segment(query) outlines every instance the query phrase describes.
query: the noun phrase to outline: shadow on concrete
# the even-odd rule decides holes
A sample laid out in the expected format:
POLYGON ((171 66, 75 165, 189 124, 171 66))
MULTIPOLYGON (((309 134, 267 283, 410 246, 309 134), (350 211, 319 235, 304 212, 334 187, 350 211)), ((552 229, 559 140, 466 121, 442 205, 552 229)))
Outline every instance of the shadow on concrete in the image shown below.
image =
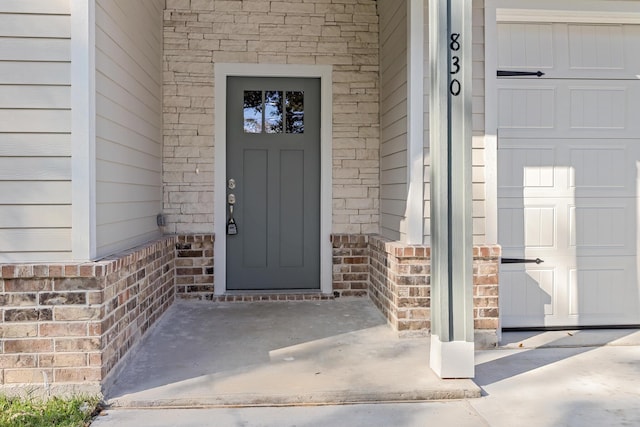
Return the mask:
POLYGON ((582 330, 515 332, 503 333, 500 347, 496 350, 482 351, 476 353, 476 372, 475 383, 482 388, 483 395, 486 395, 485 386, 571 358, 603 346, 631 346, 640 345, 640 329, 597 329, 595 330, 582 330))
POLYGON ((428 368, 429 340, 424 338, 398 338, 372 303, 365 299, 343 299, 334 301, 223 303, 177 301, 143 340, 105 395, 111 404, 124 407, 175 406, 248 405, 425 400, 479 396, 479 388, 469 380, 441 380, 428 368))

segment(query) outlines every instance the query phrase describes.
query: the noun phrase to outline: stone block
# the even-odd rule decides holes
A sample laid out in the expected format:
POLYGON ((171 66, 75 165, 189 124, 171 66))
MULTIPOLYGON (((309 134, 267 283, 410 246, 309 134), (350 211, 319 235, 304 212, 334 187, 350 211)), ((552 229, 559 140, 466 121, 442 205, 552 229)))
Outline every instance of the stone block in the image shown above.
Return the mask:
POLYGON ((4 382, 7 384, 40 384, 44 383, 46 378, 51 382, 53 378, 53 373, 51 369, 6 369, 4 373, 4 382))
POLYGON ((4 341, 4 351, 6 354, 17 353, 40 353, 53 351, 53 340, 49 339, 8 339, 4 341))
POLYGON ((76 352, 93 351, 97 351, 101 349, 101 342, 100 338, 56 338, 55 341, 55 352, 76 352))
POLYGON ((55 292, 53 293, 39 293, 39 303, 42 307, 42 305, 82 305, 86 304, 86 293, 82 292, 55 292))
POLYGON ((31 368, 36 367, 37 363, 37 359, 36 355, 30 354, 0 354, 0 369, 13 368, 31 368))
POLYGON ((57 306, 54 309, 54 320, 59 321, 77 321, 96 320, 101 318, 102 310, 100 307, 79 307, 57 306))
POLYGON ((87 357, 86 353, 74 353, 70 354, 42 354, 38 355, 38 366, 47 368, 56 367, 81 367, 87 365, 87 357))
POLYGON ((29 324, 15 323, 0 323, 0 338, 22 338, 35 337, 39 334, 37 331, 38 327, 36 323, 29 324))
POLYGON ((30 308, 26 309, 4 309, 4 322, 27 322, 48 321, 52 320, 52 310, 48 308, 30 308))
POLYGON ((87 324, 83 322, 54 322, 52 323, 41 323, 39 326, 39 335, 42 337, 56 337, 79 336, 87 336, 87 324))
POLYGON ((92 381, 100 381, 102 378, 101 368, 97 367, 88 367, 84 368, 66 368, 54 369, 54 382, 59 383, 70 382, 74 383, 92 381))

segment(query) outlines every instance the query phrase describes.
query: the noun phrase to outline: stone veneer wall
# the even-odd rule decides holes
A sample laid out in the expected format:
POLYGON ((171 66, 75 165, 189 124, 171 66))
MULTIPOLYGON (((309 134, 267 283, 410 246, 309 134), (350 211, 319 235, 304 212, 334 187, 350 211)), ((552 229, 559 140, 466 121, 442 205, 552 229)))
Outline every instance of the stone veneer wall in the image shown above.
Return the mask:
POLYGON ((221 63, 267 64, 310 65, 332 65, 333 132, 332 136, 333 192, 332 215, 334 232, 358 234, 377 233, 379 220, 379 56, 377 4, 375 0, 319 0, 289 1, 255 0, 232 1, 216 0, 167 0, 164 15, 164 44, 163 119, 164 129, 163 164, 164 212, 167 216, 167 232, 179 234, 206 233, 213 222, 214 145, 227 143, 215 140, 214 86, 226 82, 214 82, 214 64, 221 63))
POLYGON ((0 271, 0 390, 10 392, 28 384, 29 388, 44 393, 87 392, 98 393, 103 382, 154 322, 160 317, 173 301, 175 293, 174 279, 175 237, 168 237, 100 261, 83 263, 27 264, 2 265, 0 271))

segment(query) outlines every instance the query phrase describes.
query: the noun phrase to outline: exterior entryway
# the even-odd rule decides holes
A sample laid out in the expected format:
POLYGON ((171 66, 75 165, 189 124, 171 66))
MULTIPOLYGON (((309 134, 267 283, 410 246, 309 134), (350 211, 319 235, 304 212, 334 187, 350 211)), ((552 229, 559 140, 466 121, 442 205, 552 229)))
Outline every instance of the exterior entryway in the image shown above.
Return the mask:
POLYGON ((320 80, 311 78, 281 78, 229 77, 227 83, 227 183, 226 289, 231 290, 291 290, 320 289, 320 80))
MULTIPOLYGON (((177 300, 138 347, 116 379, 115 383, 105 387, 105 399, 113 406, 149 406, 292 405, 334 403, 458 399, 480 397, 480 388, 470 380, 441 380, 428 366, 429 340, 422 338, 400 338, 370 300, 353 298, 328 301, 304 301, 202 304, 196 301, 177 300)), ((340 425, 339 421, 328 420, 325 425, 340 425)))
POLYGON ((640 25, 554 22, 544 22, 500 22, 497 27, 498 55, 497 99, 498 103, 498 231, 504 257, 501 272, 501 311, 503 327, 538 327, 640 324, 637 248, 638 228, 638 184, 640 153, 640 25))

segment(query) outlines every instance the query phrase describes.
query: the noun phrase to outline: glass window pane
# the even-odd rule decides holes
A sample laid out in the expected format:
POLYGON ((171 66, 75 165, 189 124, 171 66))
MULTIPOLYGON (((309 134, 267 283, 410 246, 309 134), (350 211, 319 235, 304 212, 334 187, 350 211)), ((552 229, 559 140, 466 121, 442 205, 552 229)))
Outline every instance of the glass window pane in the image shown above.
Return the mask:
POLYGON ((243 106, 244 128, 245 133, 262 133, 262 91, 244 91, 244 102, 243 106))
POLYGON ((286 91, 286 133, 301 134, 304 132, 304 91, 286 91))
POLYGON ((280 91, 265 91, 265 133, 283 133, 283 93, 280 91))

